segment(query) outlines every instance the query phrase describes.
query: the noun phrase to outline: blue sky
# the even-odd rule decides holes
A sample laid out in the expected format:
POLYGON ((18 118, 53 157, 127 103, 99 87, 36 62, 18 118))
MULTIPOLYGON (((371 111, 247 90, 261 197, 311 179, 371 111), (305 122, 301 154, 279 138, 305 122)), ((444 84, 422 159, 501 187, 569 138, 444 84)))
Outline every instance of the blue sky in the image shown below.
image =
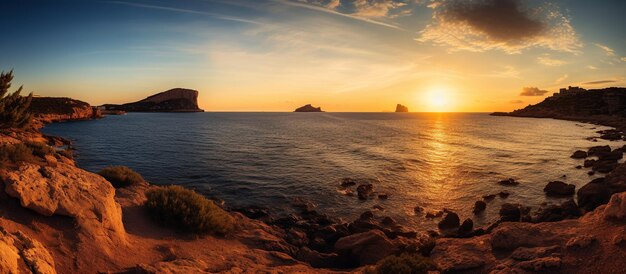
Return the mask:
POLYGON ((331 0, 218 1, 204 0, 154 1, 27 1, 4 1, 0 27, 5 38, 0 45, 0 70, 15 69, 15 82, 41 96, 68 96, 96 104, 129 102, 174 87, 185 87, 199 90, 201 107, 217 111, 273 111, 290 110, 299 105, 311 103, 332 111, 392 111, 396 103, 402 103, 417 111, 476 111, 509 110, 540 101, 561 86, 576 85, 592 88, 626 85, 626 68, 625 1, 527 1, 501 0, 453 1, 331 0), (525 88, 538 88, 537 96, 520 96, 525 88))

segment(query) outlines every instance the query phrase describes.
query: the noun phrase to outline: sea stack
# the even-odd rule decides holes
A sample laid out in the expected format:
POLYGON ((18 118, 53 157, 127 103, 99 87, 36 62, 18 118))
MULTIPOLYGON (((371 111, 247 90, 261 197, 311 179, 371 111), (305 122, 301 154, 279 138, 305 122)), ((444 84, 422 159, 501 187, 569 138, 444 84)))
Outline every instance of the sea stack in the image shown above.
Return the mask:
POLYGON ((397 104, 395 112, 409 112, 409 111, 407 107, 401 104, 397 104))
POLYGON ((293 112, 323 112, 321 109, 321 107, 314 107, 310 104, 308 104, 306 105, 298 108, 293 112))
POLYGON ((109 104, 103 105, 104 109, 108 111, 144 112, 203 112, 204 110, 200 109, 198 105, 197 100, 199 93, 198 91, 190 89, 178 88, 174 88, 148 97, 142 100, 136 102, 119 105, 109 104))

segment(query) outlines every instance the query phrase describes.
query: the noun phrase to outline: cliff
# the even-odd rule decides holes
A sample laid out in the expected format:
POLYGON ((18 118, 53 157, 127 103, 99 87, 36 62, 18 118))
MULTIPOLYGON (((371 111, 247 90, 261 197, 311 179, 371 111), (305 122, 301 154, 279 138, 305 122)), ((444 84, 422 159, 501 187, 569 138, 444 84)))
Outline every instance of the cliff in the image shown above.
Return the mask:
POLYGON ((409 112, 408 107, 405 106, 401 104, 397 104, 395 112, 409 112))
POLYGON ((323 112, 321 109, 321 107, 317 107, 317 108, 312 106, 311 104, 307 104, 307 105, 297 108, 294 112, 323 112))
POLYGON ((108 111, 144 112, 203 112, 204 110, 200 109, 198 105, 197 100, 199 93, 195 90, 179 88, 175 88, 148 97, 142 100, 136 102, 119 105, 111 104, 106 104, 102 106, 108 111))
POLYGON ((36 120, 45 123, 74 120, 84 120, 98 118, 102 116, 97 109, 85 102, 73 99, 60 97, 33 97, 29 110, 29 111, 33 113, 36 120))

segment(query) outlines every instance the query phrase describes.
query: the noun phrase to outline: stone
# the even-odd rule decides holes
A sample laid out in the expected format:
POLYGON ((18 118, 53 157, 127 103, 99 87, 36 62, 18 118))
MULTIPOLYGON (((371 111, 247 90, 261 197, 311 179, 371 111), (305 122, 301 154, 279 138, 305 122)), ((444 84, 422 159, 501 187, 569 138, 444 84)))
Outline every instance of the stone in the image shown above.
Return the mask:
POLYGON ((577 195, 577 199, 579 207, 586 210, 586 211, 590 211, 603 204, 606 204, 609 200, 611 196, 611 192, 604 184, 594 183, 591 182, 585 185, 578 190, 577 195))
POLYGON ((398 247, 393 242, 388 239, 382 231, 376 229, 365 232, 355 234, 341 238, 335 243, 335 249, 339 255, 345 257, 354 265, 360 266, 374 264, 380 260, 398 251, 398 247))
POLYGON ((510 257, 515 260, 522 261, 526 261, 544 257, 551 254, 558 252, 560 248, 557 244, 552 246, 544 247, 519 247, 513 251, 510 257))
POLYGON ((617 193, 612 195, 607 205, 604 209, 603 214, 605 220, 622 221, 626 220, 626 191, 621 193, 617 193))
POLYGON ((474 214, 478 214, 482 212, 486 209, 486 203, 483 201, 476 201, 474 205, 473 212, 474 214))
POLYGON ((433 261, 442 272, 443 273, 453 273, 471 270, 478 269, 489 263, 493 262, 495 259, 493 256, 487 241, 481 240, 474 238, 462 239, 443 238, 436 240, 436 244, 430 256, 433 261))
POLYGON ((510 193, 505 191, 502 191, 498 193, 498 195, 500 198, 505 199, 510 196, 510 193))
POLYGON ((599 158, 600 161, 617 161, 623 158, 623 152, 621 149, 617 149, 612 151, 611 152, 602 154, 599 158))
POLYGON ((484 201, 485 200, 487 202, 492 201, 494 198, 495 200, 496 194, 488 194, 490 195, 486 195, 482 197, 484 201))
POLYGON ((532 271, 546 271, 552 269, 556 269, 560 268, 561 264, 561 259, 557 257, 547 257, 543 258, 538 258, 533 260, 520 262, 518 265, 521 269, 532 271))
POLYGON ((357 187, 357 192, 358 198, 362 200, 366 200, 373 192, 373 185, 370 183, 366 183, 368 184, 362 184, 357 187))
POLYGON ((597 161, 598 160, 592 159, 587 159, 589 160, 585 160, 583 166, 587 168, 590 167, 594 166, 597 161))
POLYGON ((384 200, 388 199, 388 194, 379 194, 378 197, 379 199, 383 199, 384 200))
POLYGON ((574 195, 575 193, 575 185, 571 184, 567 184, 561 181, 552 181, 547 184, 544 188, 544 192, 545 192, 547 196, 555 197, 570 196, 574 195))
POLYGON ((471 233, 473 229, 473 220, 468 218, 469 219, 464 220, 458 230, 459 234, 464 235, 471 233))
POLYGON ((567 241, 566 246, 568 249, 583 248, 589 247, 594 242, 596 241, 595 237, 586 235, 579 235, 581 236, 576 236, 567 241))
POLYGON ((439 229, 444 230, 451 229, 455 229, 459 227, 460 225, 460 221, 459 217, 456 213, 452 212, 447 212, 443 219, 438 223, 438 225, 439 229))
POLYGON ((340 259, 338 254, 334 253, 321 253, 310 249, 306 247, 302 247, 297 253, 296 258, 299 260, 307 263, 313 267, 318 268, 331 268, 340 266, 340 259))
POLYGON ((559 205, 549 205, 545 207, 540 208, 532 219, 533 222, 551 222, 560 221, 566 219, 576 218, 582 216, 578 205, 571 199, 559 205))
POLYGON ((341 181, 341 187, 348 187, 355 186, 357 181, 351 178, 343 178, 341 181))
POLYGON ((515 186, 519 185, 519 182, 515 181, 513 178, 509 178, 509 179, 499 181, 498 184, 506 186, 515 186))
POLYGON ((570 157, 576 159, 582 159, 587 158, 587 152, 580 150, 578 150, 574 152, 570 157))
POLYGON ((590 156, 600 156, 604 154, 612 152, 610 146, 606 145, 607 146, 595 146, 590 148, 587 153, 589 157, 590 156))
POLYGON ((12 236, 2 229, 0 227, 0 273, 4 273, 15 274, 19 273, 18 270, 19 250, 15 246, 14 240, 12 236))
POLYGON ((530 209, 530 208, 523 206, 519 204, 503 203, 499 212, 502 221, 511 221, 516 222, 521 221, 523 217, 524 217, 529 213, 530 209))
POLYGON ((121 206, 114 200, 115 190, 110 183, 100 176, 61 162, 54 168, 25 163, 19 167, 19 171, 9 171, 5 183, 5 190, 8 195, 19 199, 22 206, 33 210, 44 216, 59 215, 73 217, 80 228, 81 235, 88 237, 90 241, 95 241, 100 246, 126 242, 126 236, 122 220, 121 206))
POLYGON ((396 221, 392 218, 388 216, 382 219, 381 224, 386 225, 391 225, 396 224, 396 221))
POLYGON ((56 274, 55 265, 54 259, 49 251, 39 242, 35 240, 30 238, 21 232, 17 232, 15 235, 21 241, 22 245, 22 258, 33 272, 37 274, 56 274))

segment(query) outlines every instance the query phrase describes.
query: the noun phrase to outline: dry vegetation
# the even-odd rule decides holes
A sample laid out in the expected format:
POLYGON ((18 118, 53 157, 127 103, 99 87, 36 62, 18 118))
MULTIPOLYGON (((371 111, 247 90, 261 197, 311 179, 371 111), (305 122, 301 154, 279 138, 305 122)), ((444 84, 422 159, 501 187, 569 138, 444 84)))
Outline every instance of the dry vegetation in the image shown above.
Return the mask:
POLYGON ((141 175, 129 168, 124 166, 109 166, 100 171, 98 174, 105 178, 108 181, 116 188, 120 188, 139 184, 146 181, 141 175))

